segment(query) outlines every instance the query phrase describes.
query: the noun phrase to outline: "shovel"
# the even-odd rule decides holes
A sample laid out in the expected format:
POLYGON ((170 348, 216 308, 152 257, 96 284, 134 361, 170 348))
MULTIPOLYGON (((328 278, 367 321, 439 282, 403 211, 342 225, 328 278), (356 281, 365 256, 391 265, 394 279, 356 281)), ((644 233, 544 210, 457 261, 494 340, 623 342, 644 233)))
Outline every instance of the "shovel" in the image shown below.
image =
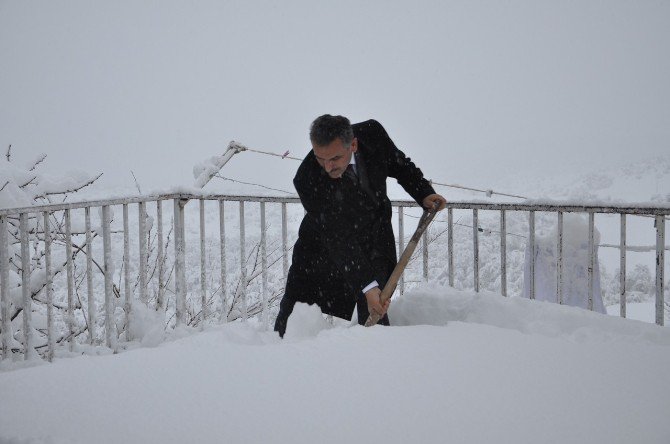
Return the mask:
MULTIPOLYGON (((424 211, 418 223, 416 230, 407 245, 381 293, 380 298, 382 304, 391 298, 399 280, 407 265, 421 237, 438 212, 439 203, 432 208, 424 211)), ((378 323, 382 316, 375 312, 371 312, 365 324, 366 327, 372 326, 378 323)))

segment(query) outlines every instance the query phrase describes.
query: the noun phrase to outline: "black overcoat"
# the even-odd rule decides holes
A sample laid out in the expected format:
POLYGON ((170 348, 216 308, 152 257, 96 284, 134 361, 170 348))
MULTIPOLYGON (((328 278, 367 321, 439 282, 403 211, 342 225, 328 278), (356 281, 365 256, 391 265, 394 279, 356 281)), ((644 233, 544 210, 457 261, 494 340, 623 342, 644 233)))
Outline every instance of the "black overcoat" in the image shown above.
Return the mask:
POLYGON ((387 193, 386 178, 393 177, 421 205, 422 200, 435 191, 419 169, 394 144, 380 123, 374 120, 351 125, 358 142, 356 157, 358 183, 347 178, 332 179, 318 163, 312 150, 303 160, 294 179, 294 184, 306 212, 300 227, 278 320, 278 325, 286 320, 296 302, 317 303, 324 313, 350 320, 355 305, 363 288, 376 279, 383 288, 396 263, 396 246, 391 222, 392 208, 387 193))

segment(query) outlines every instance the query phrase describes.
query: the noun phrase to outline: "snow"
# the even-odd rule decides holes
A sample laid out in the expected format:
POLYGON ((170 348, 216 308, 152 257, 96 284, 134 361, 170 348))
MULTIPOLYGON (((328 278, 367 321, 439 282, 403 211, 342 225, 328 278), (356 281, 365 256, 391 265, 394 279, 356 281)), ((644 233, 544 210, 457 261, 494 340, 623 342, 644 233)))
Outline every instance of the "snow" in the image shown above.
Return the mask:
MULTIPOLYGON (((104 176, 93 185, 67 197, 67 202, 136 196, 141 182, 145 197, 168 193, 277 195, 277 189, 292 190, 290 182, 299 163, 250 153, 235 157, 220 174, 234 181, 213 180, 204 193, 199 187, 224 161, 222 141, 234 137, 276 153, 290 147, 299 158, 309 149, 308 122, 323 112, 342 113, 357 121, 373 117, 382 121, 395 141, 434 180, 486 189, 484 194, 438 187, 451 202, 510 201, 493 193, 506 192, 530 197, 524 204, 670 207, 670 158, 668 154, 668 4, 612 2, 604 15, 601 3, 547 4, 519 1, 495 6, 453 2, 380 8, 374 3, 324 9, 291 2, 273 8, 252 2, 203 6, 141 2, 86 6, 82 3, 1 6, 0 53, 9 68, 1 85, 0 142, 14 144, 12 161, 0 164, 0 208, 26 207, 45 200, 38 196, 77 188, 104 171, 104 176), (358 30, 354 33, 322 33, 324 16, 358 30), (351 36, 359 43, 374 42, 372 51, 350 51, 351 36), (188 176, 190 165, 206 157, 194 170, 195 186, 188 176), (314 63, 314 54, 330 54, 329 61, 314 63), (88 173, 68 171, 74 165, 88 173)), ((628 254, 628 317, 648 324, 600 315, 569 307, 428 285, 413 288, 390 307, 394 327, 368 329, 324 320, 317 307, 297 305, 284 342, 255 321, 206 328, 204 333, 180 326, 138 302, 132 305, 130 343, 121 340, 119 356, 103 346, 88 346, 83 334, 70 352, 60 345, 54 365, 35 360, 0 364, 0 444, 91 442, 562 442, 670 442, 667 409, 668 330, 655 326, 653 294, 654 247, 645 254, 628 254)), ((499 289, 497 212, 480 212, 481 288, 499 289)), ((527 213, 508 213, 508 294, 521 294, 527 213)), ((470 215, 455 211, 456 287, 467 288, 473 279, 470 215)), ((619 250, 600 248, 599 270, 608 313, 617 316, 619 250)), ((430 277, 444 283, 446 255, 443 213, 431 228, 430 277)), ((628 216, 628 245, 654 245, 653 219, 628 216)), ((233 287, 239 270, 236 211, 229 211, 228 283, 233 287)), ((596 223, 604 244, 618 244, 619 217, 597 214, 596 223)), ((537 242, 553 245, 555 214, 537 212, 537 242)), ((113 253, 105 258, 120 285, 120 235, 112 233, 113 253)), ((22 305, 19 275, 12 269, 8 278, 14 308, 22 305)), ((197 240, 197 220, 192 203, 186 209, 186 237, 197 240)), ((31 333, 46 327, 42 304, 33 304, 31 333)), ((258 241, 258 217, 249 210, 247 247, 258 241)), ((189 250, 186 263, 189 291, 200 286, 189 250)), ((418 258, 406 271, 408 288, 422 277, 418 258)), ((270 231, 278 245, 278 210, 268 208, 270 231)), ((54 301, 64 304, 64 272, 55 281, 54 301)), ((284 282, 278 266, 271 270, 270 283, 275 295, 284 282)), ((21 315, 14 322, 10 346, 20 349, 21 315)), ((208 240, 218 239, 218 219, 208 212, 208 240)), ((290 238, 294 240, 302 209, 289 213, 290 238)), ((64 270, 62 245, 54 245, 54 270, 64 270)), ((131 217, 131 268, 134 264, 137 217, 131 217)), ((124 315, 118 299, 111 329, 122 328, 124 315)), ((46 275, 39 268, 32 273, 31 290, 41 287, 46 275)), ((73 212, 73 231, 83 231, 82 211, 73 212)), ((392 198, 409 199, 395 183, 388 184, 392 198)), ((104 292, 99 274, 94 291, 101 309, 104 292)), ((165 228, 173 216, 171 202, 163 203, 165 228)), ((102 239, 94 240, 94 256, 102 262, 102 239)), ((64 332, 62 310, 56 310, 56 332, 64 332)), ((207 256, 216 258, 218 245, 212 240, 207 256)), ((117 230, 122 217, 108 208, 117 230)), ((92 215, 97 232, 102 218, 99 210, 92 215)), ((209 274, 213 292, 219 277, 209 274)), ((258 295, 258 279, 248 294, 258 295)), ((96 343, 106 342, 99 327, 96 343)))
POLYGON ((172 339, 154 348, 142 348, 115 355, 77 357, 57 360, 54 364, 0 373, 0 442, 114 443, 249 442, 340 443, 344 442, 573 443, 665 443, 670 437, 667 409, 670 385, 664 382, 670 361, 670 331, 653 325, 600 315, 575 308, 491 294, 478 294, 425 284, 393 302, 390 315, 395 327, 332 326, 316 321, 318 308, 297 305, 296 316, 301 337, 283 341, 254 322, 224 324, 199 333, 182 328, 171 334, 172 339))
MULTIPOLYGON (((593 278, 592 290, 589 289, 588 272, 590 266, 589 243, 589 226, 588 217, 582 214, 566 214, 563 221, 561 257, 563 261, 562 270, 562 300, 564 304, 584 308, 589 308, 589 296, 591 292, 592 309, 600 313, 606 313, 601 294, 600 273, 594 273, 593 278)), ((557 264, 559 256, 557 242, 559 230, 557 222, 545 228, 549 234, 537 236, 533 253, 535 262, 535 299, 544 301, 557 302, 557 264)), ((530 250, 530 244, 526 246, 524 273, 524 287, 523 296, 530 298, 531 257, 530 250)), ((598 258, 598 245, 600 241, 600 232, 594 228, 594 269, 599 269, 598 258)))
POLYGON ((307 338, 316 336, 321 332, 331 327, 323 316, 320 309, 317 305, 310 305, 302 303, 297 303, 288 321, 284 338, 288 340, 294 340, 307 338))

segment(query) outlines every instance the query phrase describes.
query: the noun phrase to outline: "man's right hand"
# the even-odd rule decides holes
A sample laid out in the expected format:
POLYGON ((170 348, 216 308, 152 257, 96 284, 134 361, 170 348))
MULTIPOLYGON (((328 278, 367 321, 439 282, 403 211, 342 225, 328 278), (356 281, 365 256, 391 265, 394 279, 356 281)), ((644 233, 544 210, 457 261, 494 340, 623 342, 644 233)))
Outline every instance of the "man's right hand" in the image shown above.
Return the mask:
POLYGON ((390 303, 390 299, 385 302, 386 303, 381 304, 381 289, 378 287, 374 287, 365 293, 366 298, 369 312, 371 314, 374 312, 381 316, 383 316, 388 310, 390 303))

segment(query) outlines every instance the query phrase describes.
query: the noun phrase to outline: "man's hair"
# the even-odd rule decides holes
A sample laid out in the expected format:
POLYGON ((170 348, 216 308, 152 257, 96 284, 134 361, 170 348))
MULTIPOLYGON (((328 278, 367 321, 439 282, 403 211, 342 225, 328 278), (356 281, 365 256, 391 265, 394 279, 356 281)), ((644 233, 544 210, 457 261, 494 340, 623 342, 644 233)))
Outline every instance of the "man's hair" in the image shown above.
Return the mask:
POLYGON ((313 145, 321 147, 329 144, 339 138, 346 147, 353 142, 353 130, 350 121, 346 117, 340 116, 334 116, 326 114, 315 119, 312 123, 310 129, 310 139, 313 145))

